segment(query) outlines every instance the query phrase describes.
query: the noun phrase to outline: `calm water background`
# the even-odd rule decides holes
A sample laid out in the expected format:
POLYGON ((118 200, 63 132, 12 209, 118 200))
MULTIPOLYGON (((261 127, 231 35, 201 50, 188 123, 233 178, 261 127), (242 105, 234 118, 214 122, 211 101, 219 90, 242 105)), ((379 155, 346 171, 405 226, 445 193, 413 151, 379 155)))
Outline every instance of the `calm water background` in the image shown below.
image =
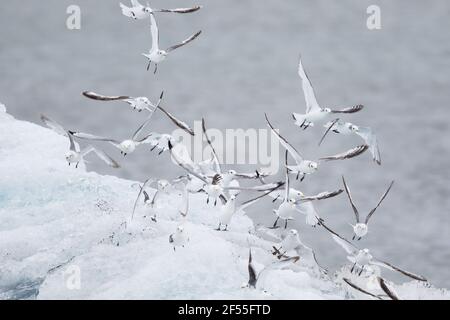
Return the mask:
MULTIPOLYGON (((145 95, 155 99, 164 88, 168 108, 190 123, 204 115, 213 128, 265 128, 263 113, 267 112, 289 140, 311 158, 355 145, 360 140, 333 136, 319 149, 315 146, 320 132, 317 128, 303 132, 293 125, 289 113, 304 111, 305 104, 296 68, 300 51, 321 105, 327 106, 364 104, 366 109, 349 120, 361 125, 369 125, 377 132, 382 153, 383 166, 373 165, 367 154, 352 161, 324 165, 317 175, 308 178, 300 188, 309 193, 340 187, 340 175, 345 174, 361 211, 368 212, 393 178, 396 185, 371 222, 371 233, 362 244, 372 249, 375 255, 428 277, 435 285, 450 287, 450 168, 450 125, 450 4, 447 0, 421 1, 361 1, 257 1, 205 0, 200 2, 205 6, 199 13, 188 15, 158 15, 162 46, 174 43, 199 29, 204 32, 195 43, 176 52, 162 64, 156 76, 145 71, 145 60, 140 54, 149 48, 151 40, 147 21, 131 21, 121 16, 117 1, 34 0, 0 2, 0 99, 17 118, 38 122, 41 111, 71 128, 119 138, 127 137, 143 119, 143 114, 134 113, 119 104, 102 104, 84 99, 79 92, 89 89, 109 94, 145 95), (66 9, 69 4, 79 4, 82 11, 82 30, 70 31, 65 27, 66 9), (366 27, 366 9, 371 3, 380 5, 382 12, 382 30, 370 32, 366 27)), ((121 162, 124 168, 111 172, 95 159, 89 164, 90 169, 127 178, 142 180, 149 176, 169 178, 181 173, 168 160, 168 155, 158 156, 142 149, 121 162)), ((316 248, 322 263, 332 266, 344 262, 344 254, 325 234, 305 227, 302 217, 297 225, 307 243, 316 248)), ((350 237, 351 210, 345 196, 317 204, 318 211, 338 231, 350 237)), ((259 222, 272 222, 270 202, 254 207, 251 214, 259 222)), ((155 1, 151 4, 156 7, 187 6, 197 1, 155 1)), ((171 132, 171 125, 159 115, 152 128, 155 132, 171 132)), ((116 150, 105 148, 118 159, 116 150)))

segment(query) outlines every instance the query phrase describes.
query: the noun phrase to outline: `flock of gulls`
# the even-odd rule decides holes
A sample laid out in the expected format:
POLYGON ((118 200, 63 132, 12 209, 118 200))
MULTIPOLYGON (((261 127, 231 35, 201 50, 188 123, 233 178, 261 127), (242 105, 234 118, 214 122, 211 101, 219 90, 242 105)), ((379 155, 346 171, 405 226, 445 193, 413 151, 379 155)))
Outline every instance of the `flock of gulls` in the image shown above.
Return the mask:
MULTIPOLYGON (((349 160, 358 156, 369 150, 375 163, 381 166, 381 159, 376 136, 370 128, 362 127, 342 121, 339 117, 362 111, 363 105, 334 109, 322 107, 318 104, 312 84, 306 73, 300 57, 298 71, 306 103, 306 110, 304 114, 292 113, 296 125, 305 130, 317 124, 325 126, 325 131, 319 143, 321 145, 329 132, 345 135, 355 134, 362 138, 364 143, 344 152, 315 160, 308 160, 274 127, 265 113, 265 120, 272 133, 285 150, 284 161, 285 181, 267 182, 275 173, 263 169, 259 169, 249 173, 241 173, 234 170, 223 170, 215 149, 207 133, 205 120, 202 118, 203 130, 203 137, 211 150, 211 158, 197 163, 192 160, 185 146, 174 139, 171 135, 146 131, 155 112, 160 111, 174 125, 194 136, 194 132, 189 126, 163 107, 163 92, 156 103, 151 102, 147 97, 107 96, 90 91, 82 92, 86 98, 104 102, 123 102, 137 112, 143 112, 147 114, 145 119, 130 136, 120 139, 100 136, 67 129, 45 115, 40 115, 44 124, 69 140, 69 150, 65 155, 67 163, 77 166, 89 153, 94 153, 109 166, 119 169, 119 164, 110 156, 98 148, 90 145, 80 150, 78 142, 85 141, 98 141, 111 144, 117 148, 123 156, 129 155, 139 147, 148 147, 152 151, 156 149, 159 154, 168 152, 174 162, 185 171, 184 175, 172 181, 147 179, 142 185, 138 185, 139 191, 128 224, 132 222, 137 207, 142 204, 151 215, 152 221, 157 223, 155 205, 162 194, 170 195, 174 191, 182 195, 183 205, 179 210, 181 222, 168 238, 174 250, 187 244, 190 238, 183 224, 188 217, 190 194, 204 193, 209 206, 219 206, 220 213, 216 231, 228 231, 234 216, 265 197, 270 197, 276 206, 273 212, 275 220, 273 225, 262 228, 269 233, 277 229, 279 242, 273 244, 273 251, 267 253, 274 256, 274 261, 258 272, 253 264, 252 251, 249 250, 248 268, 249 280, 244 287, 257 288, 262 275, 273 269, 281 269, 294 264, 303 259, 301 252, 310 254, 321 271, 326 274, 326 270, 318 265, 314 250, 302 243, 298 230, 288 228, 288 222, 303 215, 307 225, 323 230, 344 250, 350 263, 348 267, 352 276, 361 277, 376 277, 382 294, 372 293, 353 282, 349 276, 343 279, 351 288, 378 299, 400 299, 391 285, 381 277, 379 266, 398 272, 417 281, 426 282, 424 277, 411 273, 373 256, 367 248, 358 248, 354 243, 367 235, 369 221, 393 187, 393 181, 373 209, 362 219, 353 199, 345 178, 342 177, 343 188, 335 191, 327 191, 314 195, 306 195, 293 187, 293 177, 300 183, 308 176, 317 172, 320 163, 326 161, 349 160), (353 231, 352 241, 333 231, 317 213, 313 203, 337 196, 345 191, 355 216, 355 225, 351 224, 353 231), (240 194, 244 191, 252 192, 256 195, 249 200, 239 201, 240 194), (252 187, 241 187, 241 180, 255 181, 252 187), (150 186, 155 186, 157 191, 149 192, 150 186)), ((148 53, 143 54, 148 60, 147 70, 154 64, 156 73, 158 65, 173 51, 191 42, 201 34, 200 30, 180 43, 163 50, 159 45, 159 32, 155 16, 160 13, 173 13, 184 14, 198 11, 201 7, 166 9, 152 9, 148 4, 144 6, 136 0, 131 0, 131 7, 120 4, 123 15, 132 19, 150 19, 152 46, 148 53)))

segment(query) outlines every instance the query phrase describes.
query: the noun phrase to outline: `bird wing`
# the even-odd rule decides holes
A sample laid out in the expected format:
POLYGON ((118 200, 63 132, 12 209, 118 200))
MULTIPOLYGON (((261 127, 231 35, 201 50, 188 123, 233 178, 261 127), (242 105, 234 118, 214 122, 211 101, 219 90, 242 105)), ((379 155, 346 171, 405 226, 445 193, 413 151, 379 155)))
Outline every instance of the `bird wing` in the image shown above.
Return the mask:
POLYGON ((378 281, 381 288, 387 295, 389 297, 393 300, 401 300, 393 288, 390 287, 383 278, 379 277, 378 276, 378 281))
POLYGON ((95 152, 95 154, 109 166, 115 168, 120 168, 120 166, 117 162, 104 152, 103 151, 92 146, 89 146, 84 149, 81 152, 82 158, 91 152, 95 152))
POLYGON ((145 192, 145 188, 155 181, 152 179, 147 179, 144 183, 140 188, 140 190, 134 204, 132 214, 131 219, 133 219, 136 208, 141 195, 145 192))
POLYGON ((373 297, 377 299, 382 300, 382 298, 363 289, 349 280, 350 279, 344 278, 343 279, 344 283, 345 282, 351 287, 356 290, 361 292, 365 294, 373 297))
POLYGON ((150 122, 153 115, 153 113, 152 112, 149 116, 139 127, 134 133, 132 137, 132 140, 136 142, 140 141, 137 138, 138 136, 142 131, 150 122))
POLYGON ((262 274, 270 270, 277 270, 282 269, 292 264, 292 263, 296 263, 300 258, 299 256, 293 256, 295 257, 290 257, 273 262, 262 269, 259 273, 257 277, 258 281, 259 280, 262 274))
POLYGON ((344 184, 344 188, 345 190, 351 205, 354 213, 355 214, 356 222, 359 223, 360 221, 360 216, 356 206, 352 198, 351 193, 346 183, 344 176, 342 176, 343 184, 344 184))
POLYGON ((379 165, 381 165, 381 159, 377 138, 376 136, 369 127, 359 127, 355 134, 359 135, 362 138, 369 147, 369 149, 372 155, 373 160, 379 165))
POLYGON ((187 44, 195 39, 200 35, 202 31, 199 31, 194 34, 180 43, 172 46, 166 49, 166 53, 167 51, 168 53, 174 50, 187 44))
POLYGON ((81 94, 87 98, 94 100, 101 101, 114 101, 121 100, 130 99, 133 97, 125 96, 107 96, 103 95, 90 91, 85 91, 81 94))
POLYGON ((330 192, 328 191, 322 192, 316 195, 310 196, 306 196, 300 197, 302 198, 295 203, 300 203, 305 201, 322 200, 334 197, 342 193, 345 190, 340 189, 335 191, 330 192))
POLYGON ((325 125, 327 128, 318 145, 320 146, 329 132, 335 125, 335 124, 339 122, 340 119, 338 118, 334 120, 335 121, 330 122, 325 125))
POLYGON ((274 183, 270 183, 262 185, 251 187, 233 187, 235 186, 227 187, 222 188, 225 190, 237 190, 256 191, 263 192, 271 190, 275 190, 284 185, 285 183, 281 181, 274 183))
POLYGON ((387 190, 385 192, 380 199, 378 203, 370 212, 367 216, 365 220, 366 225, 369 221, 371 217, 375 212, 377 209, 381 204, 390 191, 394 183, 394 181, 392 181, 389 186, 387 190))
POLYGON ((280 185, 266 192, 259 196, 252 199, 246 201, 241 204, 235 211, 238 212, 245 210, 246 208, 260 200, 281 187, 281 185, 280 185))
POLYGON ((347 253, 353 255, 355 254, 360 250, 349 241, 343 237, 341 236, 326 225, 323 221, 320 221, 320 225, 325 228, 328 232, 330 232, 332 237, 334 241, 340 245, 347 253))
POLYGON ((206 139, 208 144, 212 150, 214 158, 215 172, 221 174, 221 168, 218 156, 217 155, 215 148, 214 148, 210 139, 206 131, 206 127, 204 118, 202 118, 202 127, 203 133, 206 139))
POLYGON ((316 111, 321 110, 321 109, 317 101, 314 90, 308 76, 307 75, 303 67, 301 56, 299 60, 298 70, 298 74, 300 77, 302 81, 302 87, 306 103, 306 113, 308 113, 312 111, 316 111))
POLYGON ((90 134, 79 132, 69 132, 71 133, 76 137, 82 139, 98 141, 103 141, 110 142, 117 145, 121 143, 120 142, 116 140, 108 138, 97 136, 90 134))
POLYGON ((248 269, 249 275, 248 286, 251 287, 256 288, 257 278, 256 272, 253 265, 252 264, 252 258, 251 249, 249 249, 248 269))
POLYGON ((68 136, 68 132, 59 124, 46 116, 42 114, 41 113, 40 117, 43 122, 47 127, 51 129, 58 134, 64 136, 68 136))
POLYGON ((285 190, 284 201, 287 202, 289 201, 290 187, 289 171, 288 166, 288 152, 286 149, 285 156, 285 167, 286 171, 285 176, 285 185, 286 183, 285 190))
POLYGON ((332 113, 337 113, 346 114, 355 113, 360 111, 365 107, 362 105, 357 105, 355 106, 349 107, 338 110, 332 110, 332 113))
POLYGON ((177 155, 173 151, 174 146, 173 146, 171 142, 169 140, 168 144, 169 148, 172 158, 177 164, 179 166, 188 172, 188 173, 204 182, 205 184, 209 184, 206 177, 196 172, 182 161, 183 160, 178 159, 177 155))
POLYGON ((418 275, 412 273, 399 268, 399 267, 393 265, 384 261, 378 260, 374 258, 373 258, 371 262, 371 264, 377 265, 391 270, 396 271, 402 274, 415 280, 426 282, 428 280, 422 276, 418 275))
POLYGON ((283 137, 276 131, 270 122, 267 116, 267 114, 265 114, 265 116, 267 123, 271 129, 272 133, 277 137, 281 144, 289 153, 293 157, 297 164, 303 161, 303 158, 297 150, 283 137))
POLYGON ((183 8, 165 9, 157 9, 151 11, 155 12, 174 13, 191 13, 197 11, 203 7, 201 6, 193 6, 195 7, 187 8, 183 8))
POLYGON ((133 7, 143 7, 143 5, 138 2, 140 1, 136 0, 131 0, 131 3, 133 7))
POLYGON ((354 148, 348 150, 344 152, 330 156, 320 158, 319 160, 331 161, 336 160, 344 160, 353 158, 360 155, 365 152, 368 148, 368 146, 366 145, 361 145, 354 148))
POLYGON ((152 46, 151 51, 158 51, 159 49, 159 32, 156 20, 153 13, 150 14, 151 24, 151 28, 152 42, 152 46))
POLYGON ((187 124, 182 121, 178 119, 162 107, 158 105, 158 109, 164 113, 174 124, 191 135, 192 136, 196 135, 195 134, 193 130, 187 124))
POLYGON ((75 151, 76 153, 77 149, 77 145, 75 143, 72 133, 68 132, 67 135, 69 139, 70 145, 70 149, 71 151, 75 151))

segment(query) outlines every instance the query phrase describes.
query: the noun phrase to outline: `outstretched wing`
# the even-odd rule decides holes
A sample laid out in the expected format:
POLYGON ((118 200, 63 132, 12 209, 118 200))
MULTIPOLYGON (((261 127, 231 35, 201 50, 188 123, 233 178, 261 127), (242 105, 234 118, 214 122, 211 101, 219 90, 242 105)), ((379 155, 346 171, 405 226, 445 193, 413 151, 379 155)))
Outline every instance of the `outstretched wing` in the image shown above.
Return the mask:
POLYGON ((191 175, 199 179, 205 183, 205 184, 209 184, 206 177, 196 172, 182 161, 182 160, 177 157, 176 153, 172 152, 174 147, 170 141, 168 143, 169 148, 172 158, 177 164, 179 166, 185 170, 191 175))
POLYGON ((349 189, 346 183, 344 176, 342 176, 342 178, 345 190, 348 197, 354 213, 356 218, 356 222, 358 223, 360 222, 360 218, 359 213, 355 204, 353 200, 349 189))
POLYGON ((191 36, 180 43, 172 46, 166 49, 166 53, 167 51, 168 53, 172 51, 189 43, 195 39, 200 35, 202 31, 198 31, 198 32, 192 35, 191 36))
POLYGON ((373 297, 377 299, 382 300, 382 298, 363 289, 349 280, 350 279, 344 278, 343 279, 344 283, 345 282, 351 287, 356 290, 361 292, 365 294, 373 297))
POLYGON ((369 127, 359 127, 357 131, 355 133, 361 137, 369 147, 369 149, 372 155, 373 160, 379 165, 381 165, 381 159, 377 138, 376 136, 369 127))
POLYGON ((412 273, 399 268, 399 267, 393 265, 384 261, 378 260, 374 258, 371 262, 372 264, 380 266, 391 270, 396 271, 402 274, 415 280, 426 282, 428 280, 422 276, 418 275, 412 273))
POLYGON ((320 158, 319 160, 331 161, 338 160, 344 160, 353 158, 360 155, 365 152, 368 148, 368 146, 366 145, 361 145, 341 153, 330 156, 320 158))
POLYGON ((41 113, 40 117, 43 122, 46 126, 54 131, 60 135, 64 136, 68 136, 68 132, 59 124, 46 116, 42 114, 41 113))
POLYGON ((338 110, 332 110, 332 113, 339 113, 346 114, 355 113, 360 111, 365 107, 362 105, 357 105, 355 106, 354 106, 338 110))
POLYGON ((215 172, 221 174, 221 168, 218 156, 217 155, 215 148, 214 148, 210 139, 206 131, 206 127, 204 118, 202 118, 202 127, 203 133, 206 139, 208 144, 212 150, 214 158, 215 172))
POLYGON ((195 135, 194 130, 190 128, 187 124, 182 121, 178 119, 162 107, 158 105, 158 109, 162 111, 174 124, 191 135, 192 136, 194 136, 195 135))
POLYGON ((300 77, 302 81, 302 87, 305 98, 306 104, 306 113, 308 113, 312 111, 317 111, 321 109, 316 99, 314 90, 308 76, 307 75, 303 67, 301 56, 299 60, 298 70, 298 74, 300 77))
POLYGON ((328 232, 330 232, 332 237, 334 241, 340 245, 347 253, 352 255, 356 254, 359 250, 359 249, 355 247, 352 243, 327 226, 326 225, 323 220, 320 220, 320 225, 325 228, 328 232))
POLYGON ((120 142, 116 140, 99 136, 97 136, 90 134, 79 132, 69 132, 74 136, 78 138, 83 139, 97 141, 103 141, 112 143, 117 145, 121 143, 120 142))
POLYGON ((278 186, 272 189, 268 189, 270 190, 266 192, 259 196, 252 199, 246 201, 241 204, 236 210, 236 212, 240 212, 244 210, 251 205, 255 203, 281 187, 281 185, 278 186))
POLYGON ((387 295, 389 297, 393 300, 401 300, 393 288, 392 288, 387 284, 383 278, 379 277, 378 276, 378 281, 381 288, 387 295))
POLYGON ((196 12, 202 8, 202 6, 193 6, 195 7, 187 8, 183 8, 165 9, 160 9, 152 10, 155 12, 174 13, 182 13, 180 14, 196 12))
POLYGON ((137 205, 138 202, 141 196, 145 191, 145 188, 149 185, 155 181, 152 179, 147 179, 144 183, 140 188, 140 190, 134 204, 132 214, 131 219, 133 219, 134 215, 137 205))
POLYGON ((125 96, 107 96, 103 95, 90 91, 85 91, 81 94, 87 98, 94 100, 101 101, 114 101, 121 100, 130 99, 133 97, 125 96))
POLYGON ((367 216, 365 220, 366 225, 369 221, 371 217, 375 212, 379 206, 380 206, 382 202, 386 197, 390 191, 394 183, 394 181, 392 181, 388 188, 385 192, 380 199, 378 203, 370 212, 367 216))
POLYGON ((297 164, 303 161, 303 158, 297 150, 283 137, 276 131, 270 122, 268 118, 267 114, 265 114, 266 121, 270 128, 273 134, 277 137, 280 142, 280 143, 289 153, 294 159, 295 160, 297 164))
POLYGON ((152 42, 152 46, 151 51, 158 51, 159 49, 159 32, 156 20, 153 13, 150 14, 151 24, 151 28, 152 42))
POLYGON ((335 191, 330 192, 326 191, 312 196, 307 196, 301 197, 301 199, 295 202, 297 203, 295 204, 307 201, 322 200, 334 197, 342 193, 345 190, 340 189, 335 191))
POLYGON ((88 146, 83 150, 81 152, 82 157, 86 156, 88 154, 93 151, 95 154, 109 166, 115 168, 120 168, 120 165, 113 159, 103 151, 92 146, 88 146))

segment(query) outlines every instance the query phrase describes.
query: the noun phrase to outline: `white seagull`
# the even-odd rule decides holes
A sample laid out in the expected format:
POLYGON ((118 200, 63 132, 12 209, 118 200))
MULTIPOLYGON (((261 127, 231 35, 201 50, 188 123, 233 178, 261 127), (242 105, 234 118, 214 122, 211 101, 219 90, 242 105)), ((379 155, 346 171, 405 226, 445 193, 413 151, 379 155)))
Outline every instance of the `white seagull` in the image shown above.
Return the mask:
POLYGON ((72 134, 57 123, 44 115, 41 115, 41 119, 45 125, 57 133, 64 136, 68 137, 70 143, 69 150, 65 155, 65 158, 69 165, 70 166, 73 162, 78 169, 79 162, 84 160, 82 159, 90 153, 93 152, 102 160, 108 165, 114 168, 120 168, 119 164, 104 152, 101 150, 92 146, 89 146, 80 151, 78 146, 75 142, 72 134))
POLYGON ((154 9, 150 8, 149 4, 147 2, 147 7, 143 5, 136 0, 131 0, 132 7, 127 6, 120 2, 120 6, 122 10, 122 14, 125 16, 136 20, 149 18, 150 14, 155 12, 172 13, 190 13, 199 10, 202 6, 196 6, 189 8, 162 9, 154 9))
POLYGON ((363 105, 359 105, 339 110, 333 110, 329 108, 323 108, 319 105, 315 96, 314 90, 308 77, 303 67, 301 58, 299 58, 298 73, 302 81, 302 88, 304 93, 306 104, 306 114, 293 113, 293 117, 296 125, 300 126, 300 128, 306 129, 310 126, 314 126, 314 122, 320 122, 325 120, 330 114, 343 113, 354 113, 359 111, 363 109, 363 105))
POLYGON ((327 129, 319 143, 319 145, 322 143, 329 131, 339 134, 346 135, 355 134, 362 138, 369 149, 372 155, 373 160, 379 165, 381 165, 381 158, 377 138, 370 127, 361 127, 353 124, 349 122, 343 122, 338 119, 334 121, 330 121, 323 126, 327 129))
POLYGON ((184 122, 180 120, 161 106, 161 102, 164 94, 164 90, 160 95, 158 103, 156 105, 151 102, 147 97, 141 97, 119 96, 109 96, 103 95, 90 91, 86 91, 82 93, 87 98, 99 101, 123 101, 130 105, 133 109, 139 112, 145 110, 152 114, 158 109, 166 115, 175 125, 188 133, 194 137, 194 131, 184 122))
POLYGON ((184 246, 189 240, 189 238, 183 226, 178 226, 175 232, 169 236, 169 242, 173 247, 174 251, 176 251, 176 247, 184 247, 184 246))
POLYGON ((135 151, 136 147, 144 143, 147 143, 147 139, 153 134, 151 133, 139 139, 139 135, 146 126, 147 126, 151 119, 151 114, 147 119, 134 133, 131 138, 121 141, 109 138, 97 136, 85 133, 79 132, 71 132, 74 136, 83 139, 98 141, 103 141, 108 142, 120 150, 122 155, 125 156, 135 151))
POLYGON ((352 273, 356 268, 360 268, 359 276, 364 270, 365 266, 375 265, 394 271, 396 271, 402 274, 415 280, 422 281, 426 282, 427 281, 423 276, 417 275, 401 269, 387 262, 377 259, 371 254, 369 249, 365 248, 363 249, 359 249, 349 241, 332 230, 322 222, 320 224, 328 231, 330 232, 333 240, 337 243, 346 251, 348 255, 347 258, 353 265, 351 269, 352 273))
POLYGON ((391 182, 388 188, 385 192, 380 199, 378 203, 369 213, 364 221, 365 222, 361 222, 359 212, 353 200, 349 189, 347 185, 344 177, 342 177, 343 182, 346 193, 348 197, 354 213, 356 220, 356 225, 351 225, 353 229, 354 234, 353 239, 357 238, 357 240, 361 240, 361 238, 367 235, 368 231, 368 223, 370 219, 385 198, 388 194, 392 187, 394 183, 394 181, 391 182))
POLYGON ((187 44, 192 41, 200 35, 202 31, 199 31, 180 43, 172 46, 164 50, 159 48, 159 33, 157 24, 154 15, 150 13, 151 23, 152 47, 148 54, 141 54, 149 60, 147 70, 149 70, 152 61, 155 65, 154 73, 156 73, 158 64, 165 60, 169 53, 174 50, 187 44))
MULTIPOLYGON (((273 126, 270 122, 268 118, 267 114, 265 114, 266 121, 272 132, 278 139, 281 145, 287 150, 294 160, 295 160, 296 164, 287 166, 290 172, 296 173, 298 180, 300 175, 302 176, 300 181, 303 181, 306 175, 315 173, 318 169, 319 164, 315 161, 309 160, 305 160, 299 152, 282 136, 275 130, 273 126)), ((322 161, 344 160, 353 158, 361 154, 367 150, 367 145, 361 145, 341 153, 327 157, 323 157, 318 160, 322 161)))

